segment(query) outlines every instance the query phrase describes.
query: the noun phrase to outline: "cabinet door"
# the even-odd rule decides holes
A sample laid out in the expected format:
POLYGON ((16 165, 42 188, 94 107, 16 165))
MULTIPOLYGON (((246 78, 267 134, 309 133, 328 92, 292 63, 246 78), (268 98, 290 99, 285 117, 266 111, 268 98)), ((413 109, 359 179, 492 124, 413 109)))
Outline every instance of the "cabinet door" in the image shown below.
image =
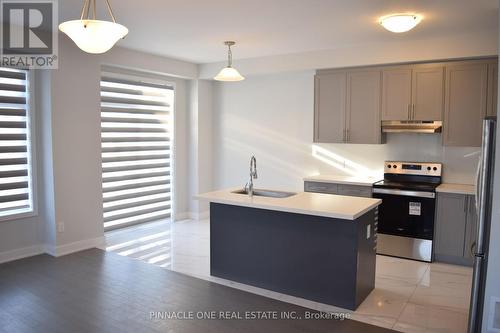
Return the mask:
POLYGON ((444 66, 431 67, 424 65, 418 66, 418 65, 413 68, 412 77, 412 119, 417 120, 442 120, 444 107, 444 66))
POLYGON ((439 193, 437 203, 437 217, 435 223, 435 242, 434 247, 436 255, 459 258, 463 257, 464 242, 466 221, 468 213, 466 209, 466 196, 457 194, 439 193))
POLYGON ((486 114, 487 80, 487 63, 467 63, 462 63, 449 65, 446 67, 445 112, 444 133, 443 140, 445 146, 461 146, 476 147, 481 146, 482 120, 486 114))
POLYGON ((493 63, 488 65, 488 97, 487 116, 497 116, 497 105, 498 83, 498 63, 493 63))
POLYGON ((347 73, 347 90, 346 113, 347 142, 351 143, 370 144, 376 144, 381 142, 381 126, 380 117, 381 95, 381 74, 380 70, 369 70, 367 71, 355 71, 347 73))
POLYGON ((410 67, 405 67, 401 68, 400 67, 392 69, 386 69, 382 70, 382 120, 408 120, 409 116, 411 100, 411 92, 412 80, 411 76, 412 72, 410 67))
POLYGON ((473 254, 477 233, 477 227, 478 219, 475 200, 475 196, 468 196, 468 213, 466 225, 465 236, 465 240, 463 256, 466 258, 473 258, 473 254))
POLYGON ((346 72, 335 72, 315 75, 315 125, 314 142, 339 143, 344 142, 345 118, 346 82, 346 72))

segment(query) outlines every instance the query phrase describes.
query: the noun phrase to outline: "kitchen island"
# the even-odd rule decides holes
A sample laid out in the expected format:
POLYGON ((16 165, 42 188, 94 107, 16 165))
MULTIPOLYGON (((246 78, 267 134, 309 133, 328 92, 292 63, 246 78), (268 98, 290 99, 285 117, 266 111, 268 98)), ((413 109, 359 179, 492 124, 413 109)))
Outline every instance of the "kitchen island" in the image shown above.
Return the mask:
POLYGON ((377 207, 382 201, 377 199, 302 192, 286 197, 249 196, 245 194, 234 193, 236 189, 227 189, 203 194, 197 198, 210 201, 210 237, 211 275, 246 284, 298 297, 354 310, 374 288, 375 276, 377 207))

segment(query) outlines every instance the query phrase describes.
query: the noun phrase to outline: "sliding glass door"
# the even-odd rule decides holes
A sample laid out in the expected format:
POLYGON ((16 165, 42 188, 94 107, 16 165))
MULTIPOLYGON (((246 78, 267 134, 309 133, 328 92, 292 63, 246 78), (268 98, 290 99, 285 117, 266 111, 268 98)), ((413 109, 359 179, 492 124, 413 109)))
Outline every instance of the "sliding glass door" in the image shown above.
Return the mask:
POLYGON ((174 89, 173 85, 146 78, 126 76, 103 72, 100 85, 101 92, 101 121, 103 217, 105 230, 115 229, 136 224, 170 218, 172 203, 172 166, 174 89))

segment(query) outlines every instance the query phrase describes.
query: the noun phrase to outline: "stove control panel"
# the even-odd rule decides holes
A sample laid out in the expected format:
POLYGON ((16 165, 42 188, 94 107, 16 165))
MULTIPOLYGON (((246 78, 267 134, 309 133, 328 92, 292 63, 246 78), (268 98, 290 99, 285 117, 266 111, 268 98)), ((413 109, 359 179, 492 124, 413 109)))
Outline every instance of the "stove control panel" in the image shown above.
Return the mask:
POLYGON ((426 176, 442 176, 442 163, 420 162, 412 162, 390 161, 385 161, 384 173, 399 174, 417 175, 426 176))

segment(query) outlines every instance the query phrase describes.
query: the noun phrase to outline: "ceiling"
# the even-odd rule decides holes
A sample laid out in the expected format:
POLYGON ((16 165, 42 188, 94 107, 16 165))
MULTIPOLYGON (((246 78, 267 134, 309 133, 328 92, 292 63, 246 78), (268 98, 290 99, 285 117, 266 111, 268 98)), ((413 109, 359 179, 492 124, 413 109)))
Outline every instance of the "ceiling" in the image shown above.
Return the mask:
MULTIPOLYGON (((223 40, 235 40, 238 44, 233 48, 234 59, 249 58, 332 49, 370 43, 386 42, 399 39, 414 40, 464 34, 477 34, 487 31, 498 31, 498 0, 309 0, 110 0, 118 23, 124 24, 130 31, 126 39, 118 42, 119 46, 197 63, 207 63, 225 60, 227 55, 223 40), (378 17, 395 12, 417 12, 424 16, 423 21, 412 31, 402 34, 394 34, 386 31, 377 22, 378 17)), ((84 0, 64 0, 59 2, 60 10, 60 21, 78 18, 84 0)), ((109 19, 103 0, 98 0, 98 18, 109 19)))

